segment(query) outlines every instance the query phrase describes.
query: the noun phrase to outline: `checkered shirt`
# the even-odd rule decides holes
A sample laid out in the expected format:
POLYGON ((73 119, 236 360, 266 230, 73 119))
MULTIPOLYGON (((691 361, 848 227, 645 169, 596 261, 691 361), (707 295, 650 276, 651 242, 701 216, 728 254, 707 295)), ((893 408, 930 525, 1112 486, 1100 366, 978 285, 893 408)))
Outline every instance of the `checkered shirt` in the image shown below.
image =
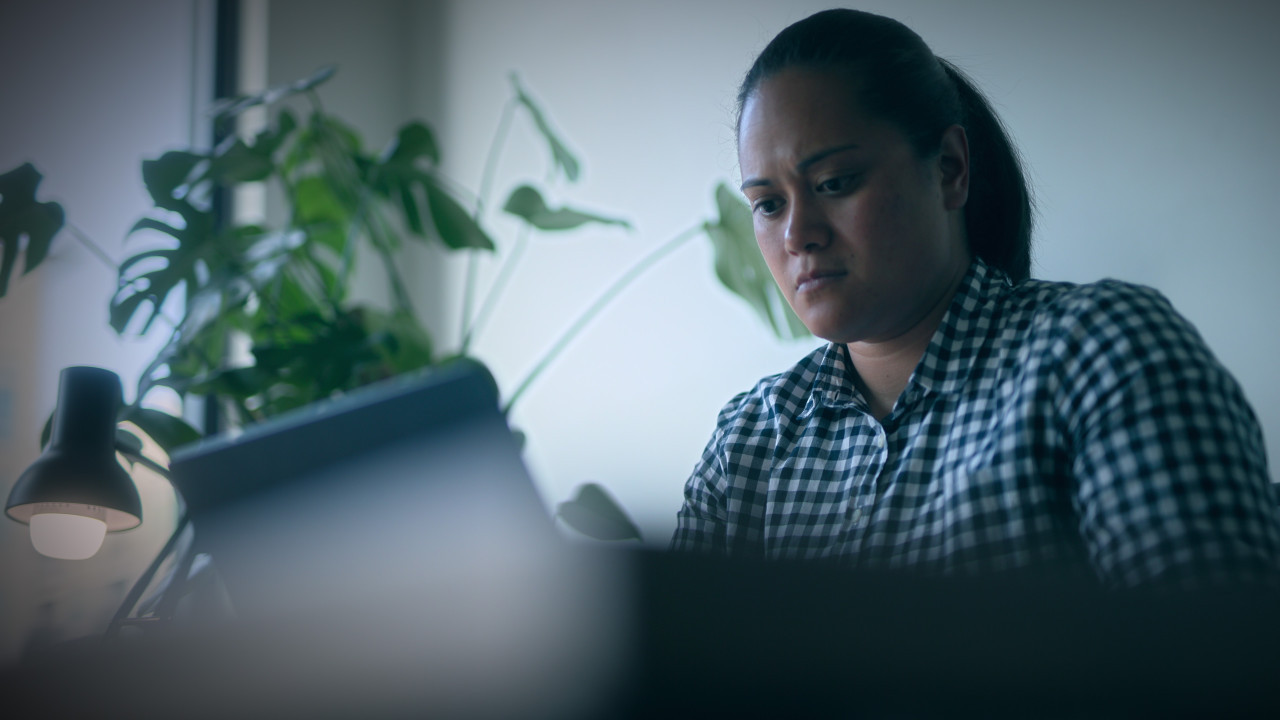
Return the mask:
POLYGON ((844 346, 833 343, 814 351, 785 373, 768 377, 724 406, 715 431, 688 483, 671 548, 773 559, 826 559, 856 567, 907 570, 947 575, 1062 566, 1084 573, 1113 588, 1169 581, 1181 586, 1250 579, 1273 583, 1280 565, 1280 528, 1259 425, 1236 382, 1213 357, 1195 330, 1155 289, 1111 280, 1082 285, 1031 280, 1013 286, 1003 273, 975 259, 908 384, 887 417, 878 422, 851 380, 854 372, 844 346))

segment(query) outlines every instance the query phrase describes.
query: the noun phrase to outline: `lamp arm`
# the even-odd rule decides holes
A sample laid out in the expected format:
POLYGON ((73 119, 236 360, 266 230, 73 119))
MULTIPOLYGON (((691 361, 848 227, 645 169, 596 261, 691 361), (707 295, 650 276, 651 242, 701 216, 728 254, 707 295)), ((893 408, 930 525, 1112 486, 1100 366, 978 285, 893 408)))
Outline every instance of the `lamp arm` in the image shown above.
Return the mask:
POLYGON ((183 532, 189 524, 189 518, 184 510, 178 521, 176 528, 164 546, 130 590, 114 615, 104 636, 109 639, 116 637, 120 629, 127 620, 129 615, 140 600, 142 594, 150 584, 154 576, 167 557, 174 551, 183 532))
MULTIPOLYGON (((105 635, 109 639, 116 637, 127 619, 165 560, 174 552, 183 533, 189 525, 189 516, 180 493, 174 488, 175 495, 179 508, 179 516, 175 529, 163 547, 132 587, 111 620, 105 635)), ((128 459, 156 472, 166 479, 170 480, 169 469, 133 449, 117 444, 117 450, 128 459)))

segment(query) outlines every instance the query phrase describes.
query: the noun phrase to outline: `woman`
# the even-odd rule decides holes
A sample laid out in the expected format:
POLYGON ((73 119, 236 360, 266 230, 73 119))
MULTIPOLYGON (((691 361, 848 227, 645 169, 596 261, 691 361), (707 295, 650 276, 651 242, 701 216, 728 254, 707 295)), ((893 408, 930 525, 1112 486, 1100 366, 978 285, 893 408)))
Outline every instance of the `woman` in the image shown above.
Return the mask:
POLYGON ((832 559, 856 567, 957 574, 1052 567, 1087 573, 1114 588, 1161 582, 1187 586, 1246 580, 1275 581, 1280 542, 1261 432, 1240 390, 1188 323, 1155 290, 1114 281, 1079 286, 1030 280, 1030 197, 1015 150, 988 104, 958 69, 935 56, 915 33, 892 19, 850 10, 820 12, 783 30, 756 59, 739 92, 738 142, 743 191, 751 207, 757 240, 777 284, 807 328, 830 344, 730 401, 686 488, 672 547, 765 558, 832 559))

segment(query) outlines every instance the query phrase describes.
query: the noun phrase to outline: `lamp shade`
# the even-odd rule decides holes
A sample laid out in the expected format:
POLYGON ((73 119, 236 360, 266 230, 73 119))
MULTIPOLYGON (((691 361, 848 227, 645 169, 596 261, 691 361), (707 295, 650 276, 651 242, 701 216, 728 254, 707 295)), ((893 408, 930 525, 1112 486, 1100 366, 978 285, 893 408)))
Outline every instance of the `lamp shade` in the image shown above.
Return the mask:
POLYGON ((30 524, 34 515, 52 514, 95 518, 105 523, 108 531, 127 530, 141 523, 141 500, 133 480, 116 458, 115 443, 116 418, 122 401, 122 389, 119 377, 111 371, 93 367, 68 367, 61 372, 58 401, 53 418, 51 440, 43 454, 21 475, 11 491, 6 504, 6 513, 15 520, 30 524))

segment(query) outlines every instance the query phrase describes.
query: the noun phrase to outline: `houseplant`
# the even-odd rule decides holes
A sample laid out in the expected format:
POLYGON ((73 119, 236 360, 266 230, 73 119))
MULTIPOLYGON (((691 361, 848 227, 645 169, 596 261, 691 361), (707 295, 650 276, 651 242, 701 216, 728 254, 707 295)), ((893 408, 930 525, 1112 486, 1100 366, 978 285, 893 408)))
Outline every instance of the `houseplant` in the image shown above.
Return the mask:
MULTIPOLYGON (((440 171, 441 150, 431 129, 422 122, 408 121, 379 153, 366 150, 359 135, 324 107, 317 90, 335 71, 328 67, 296 83, 224 101, 214 110, 214 121, 229 132, 215 148, 174 150, 142 163, 142 178, 155 208, 130 231, 143 246, 118 265, 119 284, 109 303, 109 323, 121 335, 160 330, 168 337, 139 378, 134 400, 121 413, 168 450, 201 434, 182 420, 142 405, 153 391, 165 387, 181 396, 212 396, 234 424, 249 423, 398 374, 457 361, 480 362, 469 354, 479 323, 493 308, 530 238, 591 225, 630 227, 615 215, 547 205, 542 188, 527 184, 511 189, 500 209, 524 222, 514 242, 497 242, 485 228, 494 162, 517 112, 532 122, 551 157, 551 175, 570 183, 578 181, 580 162, 515 75, 478 192, 471 193, 440 171), (507 261, 477 312, 472 271, 464 289, 462 330, 458 339, 433 338, 420 319, 396 262, 406 242, 434 243, 452 253, 466 253, 471 267, 481 255, 500 254, 507 261), (266 183, 280 195, 279 219, 260 223, 229 223, 215 209, 218 195, 252 183, 266 183), (390 299, 385 307, 359 300, 352 292, 355 264, 360 256, 377 262, 390 299), (263 105, 271 109, 270 123, 252 136, 230 132, 244 112, 263 105)), ((505 398, 507 412, 600 308, 673 249, 702 235, 714 246, 716 275, 725 286, 748 302, 781 338, 807 334, 779 294, 755 245, 749 213, 737 195, 721 184, 715 191, 718 218, 696 223, 643 258, 583 313, 505 398)), ((60 206, 36 199, 40 173, 26 165, 0 176, 0 296, 24 254, 24 273, 38 266, 65 223, 60 206)), ((565 521, 595 536, 619 532, 589 528, 602 516, 618 515, 601 489, 590 485, 560 511, 565 521)))

